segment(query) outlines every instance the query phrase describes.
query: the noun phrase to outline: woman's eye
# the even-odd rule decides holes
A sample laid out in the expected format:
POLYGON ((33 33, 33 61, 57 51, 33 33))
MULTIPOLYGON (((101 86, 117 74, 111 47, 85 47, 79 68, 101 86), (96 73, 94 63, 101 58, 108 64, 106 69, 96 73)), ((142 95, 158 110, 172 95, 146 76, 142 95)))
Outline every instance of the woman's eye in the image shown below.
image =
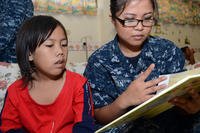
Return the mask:
POLYGON ((135 20, 135 18, 126 18, 123 20, 135 20))
POLYGON ((145 17, 144 20, 149 20, 154 18, 151 16, 147 17, 145 17))
POLYGON ((125 21, 130 22, 136 22, 138 20, 136 19, 128 19, 125 21))

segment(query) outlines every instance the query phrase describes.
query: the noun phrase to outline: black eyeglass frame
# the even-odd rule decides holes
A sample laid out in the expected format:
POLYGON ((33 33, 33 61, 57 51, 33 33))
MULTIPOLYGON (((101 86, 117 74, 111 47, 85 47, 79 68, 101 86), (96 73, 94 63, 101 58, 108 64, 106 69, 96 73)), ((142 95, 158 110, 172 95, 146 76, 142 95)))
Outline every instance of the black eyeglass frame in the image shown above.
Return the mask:
POLYGON ((155 26, 156 20, 154 18, 150 19, 147 20, 152 20, 152 25, 150 26, 147 26, 143 24, 143 21, 146 19, 135 19, 133 20, 137 20, 137 24, 134 26, 126 26, 125 23, 127 21, 131 21, 129 20, 123 20, 115 16, 114 18, 118 20, 123 26, 128 27, 136 27, 141 21, 142 26, 145 27, 152 27, 154 24, 155 26))

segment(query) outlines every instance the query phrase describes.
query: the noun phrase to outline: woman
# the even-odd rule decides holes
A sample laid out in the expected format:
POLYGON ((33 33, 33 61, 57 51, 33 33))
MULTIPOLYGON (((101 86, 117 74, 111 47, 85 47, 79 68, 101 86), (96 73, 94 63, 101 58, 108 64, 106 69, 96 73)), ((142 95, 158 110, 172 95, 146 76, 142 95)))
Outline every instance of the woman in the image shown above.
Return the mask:
MULTIPOLYGON (((158 9, 156 0, 110 0, 110 8, 112 20, 116 30, 117 34, 115 38, 93 53, 89 59, 84 75, 88 78, 92 88, 93 98, 95 106, 95 116, 97 123, 103 125, 108 123, 120 116, 132 108, 145 101, 155 95, 155 92, 160 89, 165 88, 165 86, 155 86, 165 78, 158 78, 160 75, 174 73, 182 71, 184 66, 184 57, 180 49, 176 47, 174 43, 168 40, 158 37, 153 37, 149 35, 154 24, 156 24, 158 17, 158 9)), ((177 126, 170 123, 176 114, 175 112, 170 110, 151 120, 144 120, 124 125, 116 129, 113 129, 108 132, 163 132, 176 132, 176 130, 181 131, 179 128, 181 124, 177 126), (164 120, 165 116, 170 119, 164 120)), ((186 108, 181 105, 180 99, 171 100, 173 103, 180 106, 189 112, 186 108)), ((200 109, 196 108, 192 111, 195 113, 200 109)), ((193 91, 191 92, 196 94, 194 95, 199 98, 199 95, 193 91)))

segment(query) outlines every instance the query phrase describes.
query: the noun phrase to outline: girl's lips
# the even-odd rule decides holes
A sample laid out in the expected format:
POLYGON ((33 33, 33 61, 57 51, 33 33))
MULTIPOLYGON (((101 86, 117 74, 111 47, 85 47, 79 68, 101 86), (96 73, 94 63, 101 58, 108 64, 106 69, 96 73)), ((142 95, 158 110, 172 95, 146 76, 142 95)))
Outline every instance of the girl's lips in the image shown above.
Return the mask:
POLYGON ((57 64, 61 64, 65 62, 64 59, 59 59, 61 60, 58 60, 54 63, 57 64))
POLYGON ((56 67, 61 68, 65 67, 65 65, 66 65, 64 60, 60 60, 55 63, 56 67))

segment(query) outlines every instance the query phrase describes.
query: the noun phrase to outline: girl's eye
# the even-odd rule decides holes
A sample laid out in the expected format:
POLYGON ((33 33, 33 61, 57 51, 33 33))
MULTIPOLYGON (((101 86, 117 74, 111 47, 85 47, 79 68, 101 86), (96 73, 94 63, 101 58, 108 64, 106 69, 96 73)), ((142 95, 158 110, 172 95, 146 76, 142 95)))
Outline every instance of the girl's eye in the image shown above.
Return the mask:
POLYGON ((49 47, 53 47, 53 44, 47 44, 44 46, 49 47))
POLYGON ((67 47, 69 45, 66 43, 60 44, 64 47, 67 47))
POLYGON ((68 46, 68 42, 65 40, 60 42, 62 43, 61 44, 63 47, 67 47, 68 46))
POLYGON ((53 47, 54 43, 54 42, 50 40, 46 40, 44 43, 45 47, 53 47))

